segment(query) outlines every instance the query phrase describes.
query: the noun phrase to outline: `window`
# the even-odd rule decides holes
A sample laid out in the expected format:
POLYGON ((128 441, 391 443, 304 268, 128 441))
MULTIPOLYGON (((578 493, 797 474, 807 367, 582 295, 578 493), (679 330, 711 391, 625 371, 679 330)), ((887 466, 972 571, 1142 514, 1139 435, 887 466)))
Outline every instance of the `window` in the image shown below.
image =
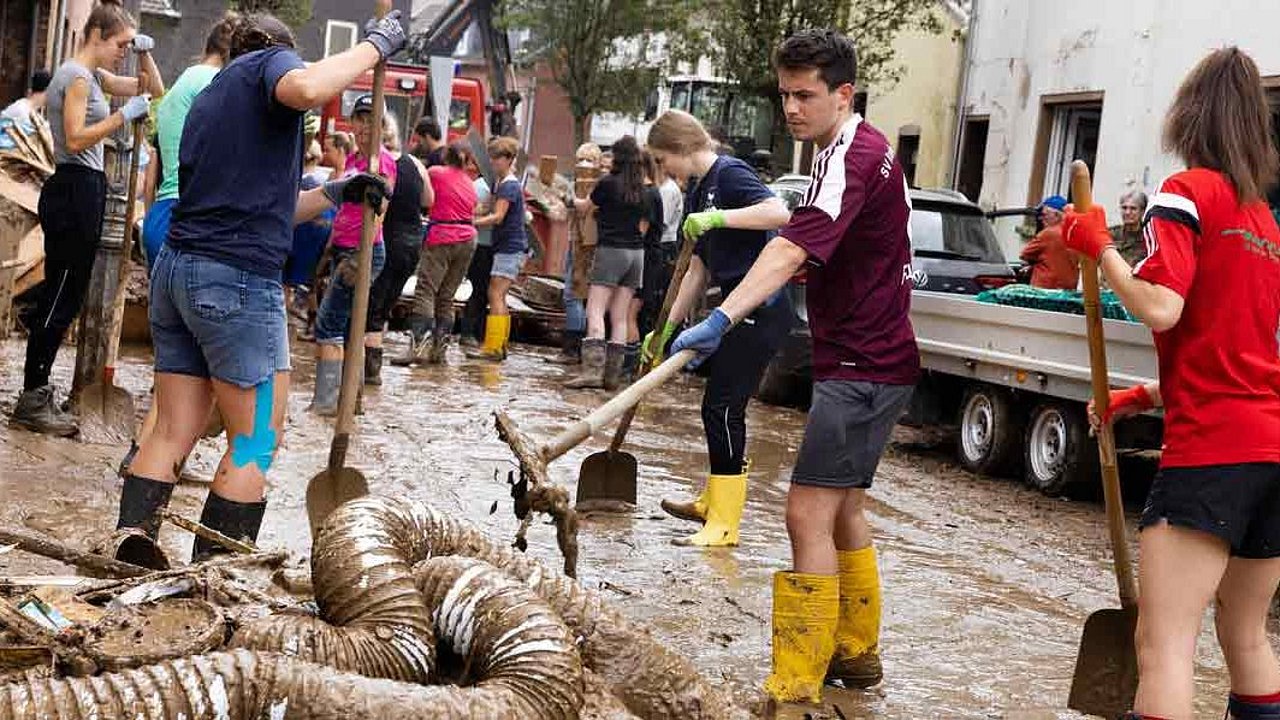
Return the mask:
POLYGON ((961 140, 961 151, 955 188, 973 202, 978 202, 982 189, 984 177, 985 159, 990 123, 988 117, 966 119, 961 140))
POLYGON ((1082 106, 1066 105, 1055 108, 1053 114, 1053 126, 1048 148, 1049 152, 1043 189, 1043 196, 1058 195, 1070 197, 1070 164, 1077 159, 1084 160, 1092 173, 1095 168, 1102 110, 1100 106, 1082 106))
POLYGON ((349 50, 355 46, 359 37, 357 25, 353 23, 333 20, 329 20, 326 25, 325 40, 325 56, 328 57, 349 50))
POLYGON ((903 170, 907 183, 911 187, 917 187, 916 174, 920 143, 919 129, 910 130, 904 129, 899 132, 897 147, 897 159, 903 170))
POLYGON ((980 211, 969 207, 923 201, 916 201, 910 217, 913 252, 914 256, 964 260, 976 262, 1005 263, 1005 259, 990 223, 980 211))

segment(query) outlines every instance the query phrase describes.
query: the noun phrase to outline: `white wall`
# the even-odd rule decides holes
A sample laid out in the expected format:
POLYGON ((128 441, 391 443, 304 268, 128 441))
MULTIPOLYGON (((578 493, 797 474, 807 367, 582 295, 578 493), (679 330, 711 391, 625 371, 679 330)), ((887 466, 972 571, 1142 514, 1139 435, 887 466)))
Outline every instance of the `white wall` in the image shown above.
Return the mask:
POLYGON ((1152 191, 1162 178, 1180 168, 1177 160, 1160 152, 1160 130, 1163 116, 1184 74, 1210 50, 1234 43, 1253 56, 1265 75, 1280 75, 1280 1, 1267 0, 1075 0, 1067 4, 1051 0, 977 0, 978 24, 972 39, 974 56, 967 98, 968 114, 991 116, 981 202, 986 206, 1022 206, 1027 199, 1043 94, 1098 91, 1105 92, 1095 175, 1095 196, 1113 215, 1120 194, 1132 186, 1152 191))

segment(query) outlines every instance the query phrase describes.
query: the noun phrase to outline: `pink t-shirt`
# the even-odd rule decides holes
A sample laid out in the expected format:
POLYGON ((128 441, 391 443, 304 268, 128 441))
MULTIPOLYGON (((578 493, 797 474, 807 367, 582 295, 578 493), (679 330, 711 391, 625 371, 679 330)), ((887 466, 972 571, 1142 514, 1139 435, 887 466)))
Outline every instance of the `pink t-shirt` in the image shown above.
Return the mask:
POLYGON ((431 224, 426 243, 431 246, 471 241, 477 237, 477 230, 472 223, 477 202, 477 195, 472 178, 461 169, 448 166, 434 166, 427 169, 435 199, 429 214, 431 224))
MULTIPOLYGON (((359 246, 362 222, 362 205, 358 203, 344 203, 338 210, 332 225, 331 243, 338 248, 355 248, 359 246)), ((386 178, 393 188, 396 180, 396 161, 389 152, 384 149, 380 152, 379 174, 386 178)), ((348 159, 343 178, 367 171, 369 161, 362 155, 352 155, 348 159)), ((379 222, 374 240, 375 244, 383 243, 382 223, 379 222)))

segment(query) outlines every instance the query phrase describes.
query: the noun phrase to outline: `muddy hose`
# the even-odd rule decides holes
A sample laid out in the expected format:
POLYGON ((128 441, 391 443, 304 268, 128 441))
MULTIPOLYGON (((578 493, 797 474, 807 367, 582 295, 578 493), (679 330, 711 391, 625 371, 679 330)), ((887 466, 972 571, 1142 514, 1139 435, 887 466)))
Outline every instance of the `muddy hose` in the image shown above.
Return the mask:
POLYGON ((312 556, 312 578, 321 618, 295 614, 274 615, 243 627, 232 640, 232 646, 265 651, 285 652, 289 656, 368 676, 424 684, 429 681, 435 666, 435 642, 429 608, 412 575, 412 566, 425 557, 413 517, 396 504, 363 500, 345 504, 332 513, 317 537, 312 556))
POLYGON ((519 713, 509 705, 492 705, 493 695, 481 688, 429 687, 344 673, 275 653, 236 650, 159 663, 142 668, 88 678, 46 679, 0 686, 0 720, 136 720, 250 720, 288 718, 315 720, 356 720, 411 717, 417 720, 504 720, 508 718, 550 718, 563 716, 519 713))

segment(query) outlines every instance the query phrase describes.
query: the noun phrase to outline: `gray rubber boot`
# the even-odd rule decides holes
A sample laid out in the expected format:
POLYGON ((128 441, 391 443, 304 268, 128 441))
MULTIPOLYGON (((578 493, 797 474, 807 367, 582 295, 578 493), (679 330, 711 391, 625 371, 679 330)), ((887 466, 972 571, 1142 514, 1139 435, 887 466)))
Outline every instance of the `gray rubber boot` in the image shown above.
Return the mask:
POLYGON ((581 370, 579 375, 565 383, 565 387, 574 389, 595 388, 604 388, 604 379, 606 356, 606 341, 589 339, 583 341, 581 370))
POLYGON ((383 348, 379 347, 365 347, 365 360, 364 385, 381 386, 382 384, 381 372, 383 363, 383 348))
POLYGON ((69 437, 79 433, 79 427, 73 416, 61 410, 54 400, 54 388, 50 384, 41 387, 25 391, 20 395, 15 405, 10 421, 11 425, 35 432, 62 437, 69 437))
POLYGON ((609 343, 607 347, 605 363, 603 374, 603 387, 609 391, 614 391, 623 384, 623 369, 626 356, 627 345, 618 343, 609 343))
POLYGON ((311 410, 322 416, 330 417, 337 415, 343 360, 317 360, 315 385, 311 410))

